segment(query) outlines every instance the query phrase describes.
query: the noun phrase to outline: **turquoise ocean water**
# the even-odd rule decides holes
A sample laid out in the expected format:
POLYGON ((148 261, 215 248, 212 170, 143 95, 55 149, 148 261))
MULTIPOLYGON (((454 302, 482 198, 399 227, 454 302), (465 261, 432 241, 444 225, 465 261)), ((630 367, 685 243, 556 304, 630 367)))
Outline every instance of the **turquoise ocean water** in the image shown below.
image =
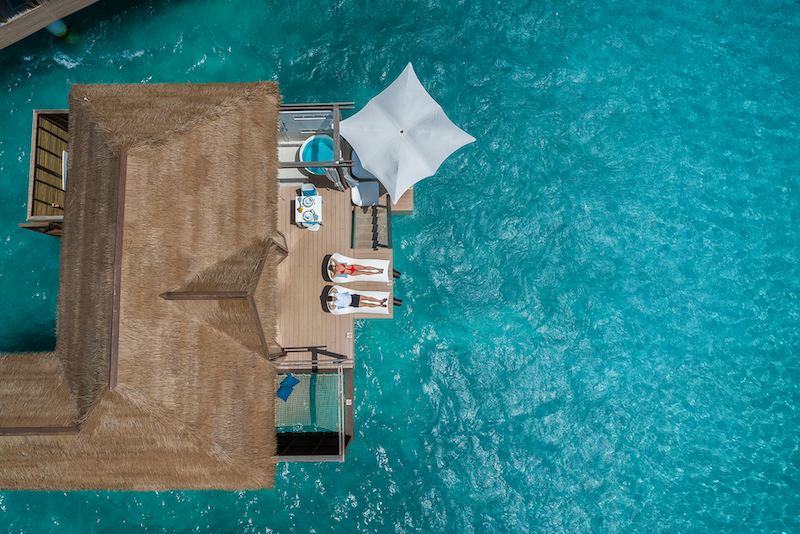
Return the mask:
POLYGON ((394 220, 395 259, 404 276, 395 289, 404 302, 393 321, 361 322, 357 328, 356 438, 345 464, 280 465, 275 490, 254 492, 72 493, 0 492, 0 532, 44 532, 707 533, 800 532, 800 205, 800 43, 800 10, 795 2, 776 1, 449 1, 321 0, 314 2, 161 0, 116 2, 107 0, 66 19, 83 40, 71 47, 40 33, 0 52, 0 303, 0 351, 37 350, 54 347, 59 242, 18 228, 25 212, 32 108, 65 108, 71 83, 279 81, 286 102, 354 100, 359 108, 395 78, 409 61, 454 122, 478 139, 447 160, 437 175, 417 186, 414 215, 394 220))

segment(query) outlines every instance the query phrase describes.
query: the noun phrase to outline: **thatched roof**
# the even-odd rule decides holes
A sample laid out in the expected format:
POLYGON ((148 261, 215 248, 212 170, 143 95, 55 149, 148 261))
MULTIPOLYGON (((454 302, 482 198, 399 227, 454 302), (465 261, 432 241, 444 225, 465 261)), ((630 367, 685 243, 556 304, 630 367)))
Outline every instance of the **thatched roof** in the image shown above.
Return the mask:
POLYGON ((275 258, 268 257, 259 278, 253 278, 254 265, 263 258, 266 240, 276 232, 278 112, 281 100, 275 83, 190 85, 77 85, 70 91, 70 178, 63 229, 56 354, 71 396, 71 408, 82 428, 77 436, 0 437, 0 487, 19 489, 251 489, 273 486, 275 433, 273 410, 276 371, 260 351, 249 303, 239 301, 174 301, 158 297, 167 291, 226 291, 256 287, 255 300, 262 328, 268 338, 275 336, 275 258), (111 355, 119 354, 115 389, 108 390, 111 355))
POLYGON ((77 412, 59 367, 59 362, 54 353, 30 353, 0 354, 0 415, 3 427, 57 427, 66 426, 77 420, 77 412))

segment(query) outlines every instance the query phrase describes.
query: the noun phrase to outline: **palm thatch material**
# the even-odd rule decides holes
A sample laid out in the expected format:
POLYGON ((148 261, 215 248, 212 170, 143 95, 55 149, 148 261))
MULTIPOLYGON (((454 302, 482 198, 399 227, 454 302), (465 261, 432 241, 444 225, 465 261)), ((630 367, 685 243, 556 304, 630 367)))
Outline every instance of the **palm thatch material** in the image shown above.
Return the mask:
POLYGON ((0 420, 3 427, 59 427, 73 425, 77 419, 77 410, 66 386, 55 353, 51 352, 35 353, 0 354, 0 420))
POLYGON ((65 196, 65 218, 62 228, 62 240, 60 264, 57 339, 56 352, 64 369, 66 381, 82 412, 90 406, 103 384, 107 383, 111 336, 112 307, 109 300, 113 294, 113 272, 120 170, 120 158, 91 115, 71 97, 70 106, 69 136, 73 141, 69 147, 68 171, 70 178, 70 191, 65 196))
POLYGON ((259 470, 247 471, 235 456, 226 451, 211 437, 186 424, 148 399, 133 387, 122 384, 112 391, 102 390, 93 409, 86 415, 80 434, 67 436, 2 437, 3 464, 0 469, 4 489, 125 490, 145 491, 175 489, 238 488, 272 487, 272 477, 259 470))
POLYGON ((78 436, 0 437, 0 487, 13 489, 253 489, 273 486, 275 443, 274 408, 275 369, 260 352, 252 326, 253 312, 229 301, 183 302, 160 299, 162 292, 202 287, 223 290, 244 287, 255 292, 257 313, 266 336, 274 338, 276 327, 276 258, 267 258, 255 288, 254 270, 263 257, 265 241, 275 234, 277 222, 277 138, 280 97, 275 83, 74 86, 70 93, 70 179, 63 233, 56 351, 81 429, 78 436), (118 352, 116 387, 109 391, 110 355, 118 352), (114 309, 115 282, 119 287, 118 318, 114 309))
MULTIPOLYGON (((169 293, 179 299, 181 294, 202 293, 210 296, 203 300, 176 300, 185 312, 227 334, 244 346, 269 357, 268 348, 263 346, 253 322, 261 324, 260 311, 251 309, 250 301, 241 300, 223 300, 217 297, 227 293, 243 293, 254 295, 260 286, 268 292, 259 299, 265 303, 273 303, 277 294, 274 277, 261 280, 261 274, 275 272, 280 255, 273 249, 270 255, 266 240, 258 240, 214 265, 195 275, 181 286, 169 293)), ((278 333, 273 329, 264 334, 269 339, 274 339, 278 333)), ((274 315, 274 308, 267 304, 261 308, 274 315)), ((270 321, 268 325, 276 325, 276 321, 270 321)))

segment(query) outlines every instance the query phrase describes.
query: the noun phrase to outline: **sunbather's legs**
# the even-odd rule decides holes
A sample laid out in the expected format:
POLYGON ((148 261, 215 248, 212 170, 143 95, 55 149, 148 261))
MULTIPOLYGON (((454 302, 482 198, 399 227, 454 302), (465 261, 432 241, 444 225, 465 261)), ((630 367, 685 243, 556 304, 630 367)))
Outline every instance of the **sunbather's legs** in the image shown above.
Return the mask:
POLYGON ((366 274, 379 274, 383 273, 383 269, 373 267, 369 266, 365 266, 357 264, 353 264, 349 267, 353 267, 354 271, 353 275, 366 274))
POLYGON ((386 307, 386 303, 387 299, 379 300, 372 297, 364 296, 366 295, 361 295, 360 300, 359 307, 386 307))
POLYGON ((332 258, 331 257, 329 268, 332 277, 336 276, 343 273, 353 276, 360 275, 372 275, 381 274, 385 271, 383 269, 370 266, 366 266, 358 264, 343 264, 332 258))

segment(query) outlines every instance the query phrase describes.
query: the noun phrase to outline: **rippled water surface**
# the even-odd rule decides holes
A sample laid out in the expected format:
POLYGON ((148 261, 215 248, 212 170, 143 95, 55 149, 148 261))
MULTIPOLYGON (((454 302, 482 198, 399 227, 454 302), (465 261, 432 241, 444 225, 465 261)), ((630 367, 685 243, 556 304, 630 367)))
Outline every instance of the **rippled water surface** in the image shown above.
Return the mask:
POLYGON ((800 532, 800 315, 799 216, 800 12, 793 2, 522 1, 398 2, 355 0, 291 2, 157 0, 146 2, 107 0, 66 19, 83 40, 68 46, 42 32, 0 52, 2 133, 0 137, 0 303, 0 351, 48 349, 54 345, 59 242, 16 227, 24 219, 32 108, 66 108, 69 84, 101 82, 205 82, 277 80, 287 102, 353 100, 361 107, 398 75, 408 61, 454 122, 477 138, 415 190, 415 214, 394 219, 395 259, 404 275, 395 289, 404 302, 392 321, 361 322, 357 328, 356 440, 345 464, 281 465, 275 490, 255 492, 73 493, 0 493, 0 532, 463 532, 467 533, 800 532))

